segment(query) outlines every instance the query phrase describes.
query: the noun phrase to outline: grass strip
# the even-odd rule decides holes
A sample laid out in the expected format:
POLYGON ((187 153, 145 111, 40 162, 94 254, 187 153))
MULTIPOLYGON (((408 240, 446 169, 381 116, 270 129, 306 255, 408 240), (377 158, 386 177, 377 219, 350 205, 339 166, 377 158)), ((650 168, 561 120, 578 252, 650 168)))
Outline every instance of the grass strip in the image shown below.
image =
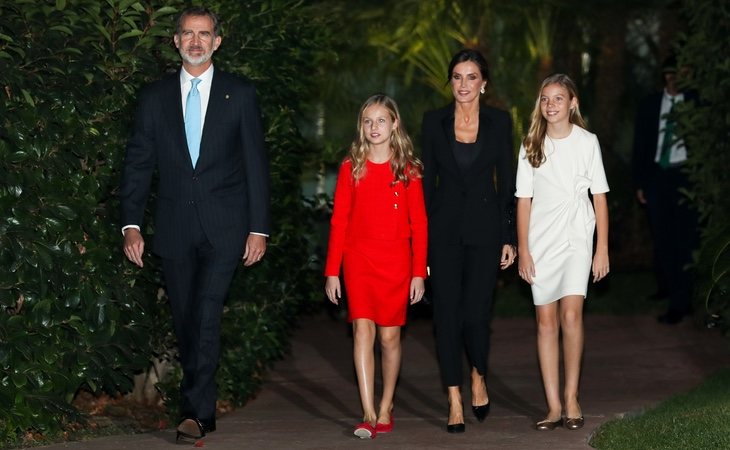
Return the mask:
POLYGON ((707 379, 696 388, 686 393, 674 396, 656 407, 636 415, 613 420, 602 425, 593 435, 590 441, 591 446, 600 450, 626 450, 639 449, 643 450, 702 449, 730 449, 730 368, 720 371, 707 379))

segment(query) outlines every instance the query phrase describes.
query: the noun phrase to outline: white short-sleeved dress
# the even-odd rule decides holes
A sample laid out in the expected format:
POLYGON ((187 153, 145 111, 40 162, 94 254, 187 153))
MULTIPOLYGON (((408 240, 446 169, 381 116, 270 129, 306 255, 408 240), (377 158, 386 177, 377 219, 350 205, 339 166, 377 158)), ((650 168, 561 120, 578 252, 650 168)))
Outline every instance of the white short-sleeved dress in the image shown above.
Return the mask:
POLYGON ((539 168, 533 168, 526 159, 524 146, 520 148, 516 181, 516 197, 532 198, 528 237, 529 250, 535 265, 535 274, 531 288, 535 305, 549 304, 567 295, 579 295, 586 296, 592 261, 595 215, 588 193, 599 194, 609 191, 597 136, 574 124, 569 135, 561 139, 545 138, 544 145, 546 160, 539 168))

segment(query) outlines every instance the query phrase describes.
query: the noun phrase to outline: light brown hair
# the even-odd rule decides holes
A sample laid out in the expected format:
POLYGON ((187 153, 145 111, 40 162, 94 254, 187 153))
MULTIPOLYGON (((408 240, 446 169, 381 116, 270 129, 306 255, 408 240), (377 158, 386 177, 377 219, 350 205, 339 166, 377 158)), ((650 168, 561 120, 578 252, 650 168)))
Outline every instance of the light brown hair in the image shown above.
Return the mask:
MULTIPOLYGON (((523 141, 523 144, 526 150, 526 158, 532 167, 538 168, 546 159, 544 152, 544 141, 547 131, 547 120, 542 116, 540 101, 543 91, 548 85, 557 84, 563 87, 568 91, 569 101, 577 97, 577 89, 575 84, 571 78, 564 74, 558 73, 549 76, 543 81, 538 92, 537 99, 531 117, 529 130, 523 141)), ((569 122, 577 125, 583 128, 587 128, 585 122, 581 115, 578 103, 576 101, 576 106, 570 109, 569 122)))
POLYGON ((393 129, 390 139, 390 146, 392 153, 390 160, 391 171, 394 175, 393 185, 400 181, 407 186, 411 178, 417 178, 421 176, 423 165, 414 154, 412 142, 402 122, 396 102, 386 94, 374 94, 364 102, 359 111, 357 125, 357 134, 349 149, 349 158, 352 164, 352 176, 356 182, 365 175, 366 169, 367 154, 369 147, 369 143, 366 138, 366 134, 362 124, 363 112, 372 105, 382 105, 389 113, 392 121, 397 122, 397 126, 393 129))

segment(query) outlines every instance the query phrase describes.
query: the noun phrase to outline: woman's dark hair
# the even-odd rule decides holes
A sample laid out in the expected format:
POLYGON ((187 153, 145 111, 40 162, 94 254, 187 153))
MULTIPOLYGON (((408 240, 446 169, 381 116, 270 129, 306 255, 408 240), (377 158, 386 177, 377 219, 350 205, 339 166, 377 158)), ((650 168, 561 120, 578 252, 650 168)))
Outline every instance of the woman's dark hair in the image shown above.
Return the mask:
POLYGON ((489 81, 489 73, 487 61, 479 51, 472 49, 462 49, 453 56, 448 68, 447 79, 447 84, 450 82, 454 68, 457 64, 468 61, 474 62, 479 67, 482 78, 486 81, 489 81))

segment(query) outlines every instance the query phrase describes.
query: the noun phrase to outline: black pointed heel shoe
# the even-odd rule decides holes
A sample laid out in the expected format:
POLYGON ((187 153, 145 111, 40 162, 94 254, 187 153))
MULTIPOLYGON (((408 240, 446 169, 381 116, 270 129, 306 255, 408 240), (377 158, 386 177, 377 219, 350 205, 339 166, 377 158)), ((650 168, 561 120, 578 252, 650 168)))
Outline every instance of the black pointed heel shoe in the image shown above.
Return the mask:
MULTIPOLYGON (((461 422, 452 424, 448 423, 451 421, 451 401, 449 401, 449 412, 446 429, 448 433, 465 433, 465 425, 463 417, 464 417, 463 412, 463 407, 461 413, 461 422)), ((461 401, 458 402, 461 404, 461 401)))
POLYGON ((483 422, 489 414, 490 410, 491 403, 486 403, 488 404, 477 406, 472 406, 472 411, 474 415, 479 422, 483 422))
POLYGON ((455 424, 447 424, 447 432, 450 433, 464 433, 465 431, 465 424, 463 423, 459 423, 455 424))

